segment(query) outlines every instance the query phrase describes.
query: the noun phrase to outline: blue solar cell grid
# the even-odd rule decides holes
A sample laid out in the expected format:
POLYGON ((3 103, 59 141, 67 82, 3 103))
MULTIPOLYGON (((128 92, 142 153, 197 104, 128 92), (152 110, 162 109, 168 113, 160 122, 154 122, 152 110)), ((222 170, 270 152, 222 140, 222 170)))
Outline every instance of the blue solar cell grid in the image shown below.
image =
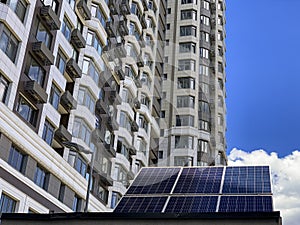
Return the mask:
POLYGON ((218 197, 216 196, 191 196, 187 197, 171 197, 165 210, 166 213, 197 213, 212 212, 216 212, 217 203, 218 197))
POLYGON ((273 209, 272 196, 221 196, 221 198, 218 212, 269 212, 273 211, 273 209))
POLYGON ((270 178, 269 167, 265 166, 252 166, 248 167, 227 167, 226 169, 223 187, 222 193, 248 194, 255 193, 271 193, 271 185, 270 178))
POLYGON ((130 187, 126 194, 157 194, 170 193, 173 187, 178 175, 180 168, 149 168, 145 169, 142 169, 140 173, 130 187))
POLYGON ((183 168, 183 170, 178 181, 176 186, 174 190, 174 193, 211 193, 219 193, 220 189, 221 181, 222 179, 223 167, 204 167, 202 168, 183 168))
POLYGON ((162 212, 164 206, 167 199, 167 197, 123 197, 119 204, 117 206, 114 212, 125 213, 146 213, 144 212, 151 213, 157 213, 162 212))

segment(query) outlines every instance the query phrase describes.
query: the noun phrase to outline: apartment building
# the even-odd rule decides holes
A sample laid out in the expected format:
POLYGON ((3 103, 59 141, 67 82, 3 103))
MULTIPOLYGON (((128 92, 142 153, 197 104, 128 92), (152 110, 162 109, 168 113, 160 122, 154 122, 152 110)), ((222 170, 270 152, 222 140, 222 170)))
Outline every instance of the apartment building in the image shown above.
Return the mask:
POLYGON ((226 110, 225 99, 226 95, 225 86, 226 77, 225 70, 226 63, 225 56, 226 47, 224 39, 226 35, 225 24, 225 0, 176 0, 167 2, 166 33, 162 90, 161 118, 160 122, 161 134, 158 156, 158 162, 160 166, 196 166, 219 165, 226 165, 227 161, 226 156, 226 143, 225 139, 226 123, 226 110))
POLYGON ((88 211, 110 211, 125 192, 130 182, 141 167, 156 164, 160 131, 159 125, 163 50, 163 45, 155 40, 164 40, 164 24, 166 9, 165 2, 156 0, 21 0, 15 1, 1 0, 0 5, 0 193, 0 212, 26 212, 41 213, 82 211, 85 204, 87 188, 90 190, 88 211), (92 182, 88 188, 89 178, 92 182))

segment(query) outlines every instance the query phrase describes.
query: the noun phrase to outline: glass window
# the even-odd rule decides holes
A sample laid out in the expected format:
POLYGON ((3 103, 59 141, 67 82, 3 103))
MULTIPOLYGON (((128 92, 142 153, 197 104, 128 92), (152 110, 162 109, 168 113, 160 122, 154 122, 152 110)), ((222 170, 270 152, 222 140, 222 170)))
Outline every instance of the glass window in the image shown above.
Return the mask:
POLYGON ((202 112, 209 113, 210 111, 208 102, 200 101, 199 104, 199 111, 202 112))
POLYGON ((174 166, 193 166, 193 157, 183 156, 175 156, 174 159, 174 166))
POLYGON ((190 77, 180 77, 182 78, 178 78, 178 83, 177 81, 178 86, 177 84, 178 89, 195 89, 195 79, 190 77))
POLYGON ((200 48, 200 57, 202 58, 209 59, 209 50, 204 48, 200 48))
POLYGON ((196 21, 197 19, 197 12, 194 10, 182 10, 181 13, 181 20, 183 20, 192 19, 196 21))
POLYGON ((131 7, 131 13, 134 14, 140 19, 142 15, 141 12, 141 10, 139 8, 137 3, 136 2, 132 2, 131 7))
POLYGON ((10 165, 17 170, 22 173, 24 169, 25 164, 24 166, 25 155, 19 150, 14 146, 11 146, 10 151, 10 152, 8 160, 8 164, 10 165))
POLYGON ((44 83, 44 81, 46 73, 45 71, 38 63, 33 57, 29 56, 28 61, 26 64, 25 73, 30 79, 35 81, 43 87, 44 83))
POLYGON ((181 4, 193 4, 191 3, 196 4, 197 4, 197 0, 181 0, 181 4))
POLYGON ((3 191, 1 196, 0 203, 0 213, 14 213, 16 210, 17 201, 12 198, 4 193, 3 191))
POLYGON ((223 126, 224 122, 224 118, 223 118, 222 114, 218 114, 218 125, 223 126))
POLYGON ((136 75, 136 73, 134 71, 133 67, 130 65, 126 64, 125 67, 125 75, 133 79, 135 79, 136 75))
POLYGON ((201 75, 208 76, 209 74, 209 67, 204 65, 200 65, 199 68, 199 74, 201 75))
POLYGON ((30 103, 21 96, 20 97, 17 107, 17 111, 21 117, 25 119, 28 122, 34 126, 36 125, 37 116, 38 112, 30 103))
POLYGON ((203 120, 199 120, 199 124, 198 128, 199 130, 208 131, 210 130, 209 123, 208 121, 203 120))
POLYGON ((180 29, 180 36, 195 36, 195 38, 197 33, 196 31, 196 27, 192 26, 181 26, 180 29))
POLYGON ((183 71, 188 70, 195 71, 196 67, 195 69, 195 60, 187 59, 189 60, 179 60, 178 63, 178 69, 179 71, 183 71))
POLYGON ((86 41, 87 45, 93 46, 96 50, 99 55, 101 56, 103 47, 103 45, 97 35, 94 31, 88 30, 87 37, 86 41))
MULTIPOLYGON (((11 61, 15 62, 16 57, 18 49, 19 42, 15 36, 4 26, 3 25, 3 30, 1 34, 0 32, 0 48, 11 60, 11 61)), ((2 24, 1 22, 0 25, 2 24)))
POLYGON ((119 121, 120 127, 122 127, 130 131, 131 129, 131 125, 130 121, 131 121, 128 116, 126 112, 122 111, 120 113, 120 123, 119 121))
POLYGON ((185 43, 180 43, 179 46, 179 52, 182 53, 196 53, 196 44, 192 42, 189 42, 185 43))
POLYGON ((150 101, 149 97, 145 96, 147 95, 143 93, 141 95, 141 104, 145 105, 148 109, 150 106, 150 101))
POLYGON ((87 169, 87 164, 81 157, 77 155, 75 163, 75 165, 74 165, 77 172, 78 172, 84 177, 86 177, 87 169))
POLYGON ((53 11, 57 13, 59 4, 58 1, 59 0, 42 0, 42 1, 45 6, 49 6, 49 5, 51 6, 53 11))
POLYGON ((1 102, 5 103, 7 99, 8 95, 8 91, 10 83, 0 72, 0 102, 1 102))
POLYGON ((208 150, 209 146, 207 141, 203 140, 199 140, 199 149, 201 152, 208 153, 208 150))
POLYGON ((74 212, 78 212, 82 210, 81 209, 82 200, 79 196, 75 194, 73 201, 72 209, 74 212))
POLYGON ((93 96, 87 87, 80 86, 78 94, 78 99, 77 99, 79 104, 85 106, 89 109, 92 114, 94 114, 95 110, 96 99, 93 96))
POLYGON ((71 37, 72 27, 70 23, 66 17, 64 17, 61 28, 61 31, 67 40, 70 41, 71 39, 71 37))
POLYGON ((25 17, 27 5, 29 5, 23 0, 1 0, 0 2, 7 5, 15 12, 19 19, 23 22, 25 17))
POLYGON ((90 148, 93 148, 93 145, 91 141, 91 132, 92 132, 88 125, 87 125, 83 119, 76 117, 74 120, 73 131, 72 133, 74 137, 82 139, 90 148))
POLYGON ((120 199, 121 199, 121 195, 117 192, 112 192, 111 204, 111 208, 115 208, 115 207, 120 199))
POLYGON ((224 102, 222 96, 218 96, 218 105, 219 107, 223 107, 224 106, 224 102))
POLYGON ((97 18, 104 28, 106 27, 106 20, 107 20, 101 8, 98 4, 92 3, 91 8, 91 15, 96 18, 97 18))
POLYGON ((67 58, 62 52, 61 50, 58 50, 56 65, 59 70, 62 74, 64 74, 66 66, 67 58))
POLYGON ((50 122, 46 120, 44 124, 43 135, 42 133, 42 138, 47 144, 51 146, 54 135, 54 132, 55 128, 50 122))
POLYGON ((34 178, 34 183, 40 187, 44 189, 46 189, 46 182, 48 174, 47 174, 45 170, 38 165, 37 165, 34 178))
POLYGON ((195 97, 193 96, 177 96, 177 107, 180 108, 186 107, 190 108, 194 108, 195 102, 195 97))
POLYGON ((53 83, 51 89, 49 102, 57 111, 58 109, 58 107, 59 105, 61 92, 57 86, 53 83))
POLYGON ((175 148, 186 148, 193 149, 193 137, 191 136, 175 136, 175 148))
POLYGON ((223 73, 223 64, 220 62, 218 62, 218 72, 223 73))
POLYGON ((188 115, 176 115, 176 126, 194 126, 194 116, 188 115))
POLYGON ((140 80, 143 85, 146 85, 150 90, 151 86, 151 81, 149 76, 148 73, 144 72, 141 74, 141 76, 140 80))
POLYGON ((209 43, 210 41, 210 37, 209 33, 202 31, 201 30, 200 36, 200 40, 202 40, 209 43))
POLYGON ((210 18, 206 16, 202 15, 200 17, 200 23, 206 25, 206 26, 210 26, 210 18))
POLYGON ((210 10, 210 3, 207 1, 203 1, 203 8, 207 10, 210 10))
POLYGON ((42 23, 43 22, 39 21, 38 22, 36 37, 37 41, 41 41, 42 42, 50 49, 52 40, 52 36, 51 34, 45 27, 42 23))
POLYGON ((82 72, 85 74, 90 76, 98 86, 99 82, 100 73, 96 67, 92 59, 87 57, 84 57, 83 64, 82 72))
POLYGON ((144 116, 145 115, 139 115, 139 123, 138 123, 140 128, 143 128, 146 132, 147 134, 148 130, 148 122, 144 116))

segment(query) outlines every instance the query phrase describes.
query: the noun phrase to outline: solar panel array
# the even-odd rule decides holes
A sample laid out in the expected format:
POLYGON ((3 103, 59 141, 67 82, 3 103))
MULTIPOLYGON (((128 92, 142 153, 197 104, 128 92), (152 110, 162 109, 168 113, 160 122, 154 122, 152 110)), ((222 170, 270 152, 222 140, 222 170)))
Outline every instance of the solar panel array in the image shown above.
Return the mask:
POLYGON ((252 166, 248 167, 189 167, 167 168, 143 168, 140 172, 127 192, 116 207, 115 212, 137 213, 154 212, 179 213, 229 212, 268 212, 273 211, 272 195, 271 190, 270 174, 268 166, 252 166))

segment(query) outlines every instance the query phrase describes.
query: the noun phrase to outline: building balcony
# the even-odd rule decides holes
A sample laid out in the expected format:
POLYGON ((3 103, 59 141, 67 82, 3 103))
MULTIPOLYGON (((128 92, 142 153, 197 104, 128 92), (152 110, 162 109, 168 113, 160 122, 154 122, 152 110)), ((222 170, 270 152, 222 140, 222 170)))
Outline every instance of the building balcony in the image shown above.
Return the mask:
POLYGON ((125 0, 122 0, 122 1, 120 5, 120 11, 123 15, 124 16, 129 15, 131 14, 130 10, 129 1, 125 0))
POLYGON ((61 96, 60 103, 64 108, 65 108, 67 112, 70 112, 70 110, 76 109, 77 105, 77 102, 69 91, 67 91, 61 96))
POLYGON ((110 102, 110 103, 118 105, 121 104, 122 100, 117 90, 113 89, 110 87, 106 87, 105 86, 104 91, 108 93, 108 99, 110 102))
MULTIPOLYGON (((111 79, 113 75, 112 76, 111 71, 107 70, 103 71, 100 74, 100 78, 99 82, 100 82, 99 86, 102 87, 111 80, 111 79)), ((109 89, 107 86, 104 90, 106 89, 106 91, 109 91, 109 89)))
POLYGON ((112 186, 113 184, 113 179, 106 173, 102 171, 101 170, 98 174, 99 176, 99 180, 103 182, 104 184, 108 186, 112 186))
POLYGON ((82 74, 82 72, 76 61, 72 58, 71 58, 67 61, 66 68, 66 72, 70 75, 72 79, 81 78, 82 74))
POLYGON ((123 71, 121 66, 119 66, 115 68, 115 71, 118 76, 119 79, 121 80, 125 80, 125 75, 124 71, 123 71))
POLYGON ((160 105, 160 101, 159 103, 158 98, 154 97, 153 96, 153 100, 152 105, 157 114, 161 113, 160 112, 161 106, 160 105))
POLYGON ((123 44, 122 43, 118 43, 116 46, 115 50, 114 48, 115 58, 125 58, 127 55, 127 53, 123 44))
POLYGON ((80 0, 77 4, 77 8, 81 15, 85 20, 90 20, 91 18, 91 13, 89 9, 85 0, 80 0))
POLYGON ((95 128, 92 132, 91 136, 92 138, 93 143, 96 144, 103 143, 105 138, 105 134, 103 130, 100 128, 95 128))
POLYGON ((55 59, 52 53, 46 46, 43 42, 39 41, 40 42, 36 42, 32 43, 32 52, 36 55, 40 62, 42 62, 44 66, 54 65, 54 59, 55 59))
POLYGON ((134 132, 138 132, 139 128, 139 127, 136 121, 131 121, 131 131, 134 132))
POLYGON ((47 6, 42 6, 40 9, 40 15, 42 19, 43 19, 48 26, 50 30, 56 30, 60 29, 61 23, 59 20, 58 16, 56 14, 53 10, 51 6, 49 5, 47 6))
POLYGON ((119 125, 117 121, 116 120, 115 116, 113 115, 109 115, 106 120, 106 124, 108 129, 112 132, 119 129, 119 125))
POLYGON ((120 35, 125 36, 127 36, 129 33, 129 31, 125 20, 121 20, 120 22, 119 20, 119 30, 118 28, 120 35))
POLYGON ((113 37, 114 38, 116 37, 116 33, 113 25, 113 21, 107 21, 106 23, 106 27, 105 29, 109 37, 113 37))
POLYGON ((71 133, 66 129, 64 125, 60 124, 59 128, 55 131, 55 133, 54 138, 60 142, 62 142, 71 141, 72 137, 71 133))
POLYGON ((80 48, 85 48, 86 44, 86 42, 81 33, 79 29, 74 29, 71 34, 71 42, 75 47, 80 48))
POLYGON ((32 80, 24 83, 24 91, 28 93, 39 103, 46 103, 47 101, 48 96, 46 92, 36 81, 32 80))
POLYGON ((107 115, 108 111, 108 106, 104 101, 103 99, 98 99, 96 103, 95 110, 96 108, 96 113, 100 114, 101 115, 107 115))
POLYGON ((112 157, 116 157, 116 152, 114 148, 113 147, 112 143, 108 144, 109 143, 104 143, 104 146, 106 150, 112 157))

